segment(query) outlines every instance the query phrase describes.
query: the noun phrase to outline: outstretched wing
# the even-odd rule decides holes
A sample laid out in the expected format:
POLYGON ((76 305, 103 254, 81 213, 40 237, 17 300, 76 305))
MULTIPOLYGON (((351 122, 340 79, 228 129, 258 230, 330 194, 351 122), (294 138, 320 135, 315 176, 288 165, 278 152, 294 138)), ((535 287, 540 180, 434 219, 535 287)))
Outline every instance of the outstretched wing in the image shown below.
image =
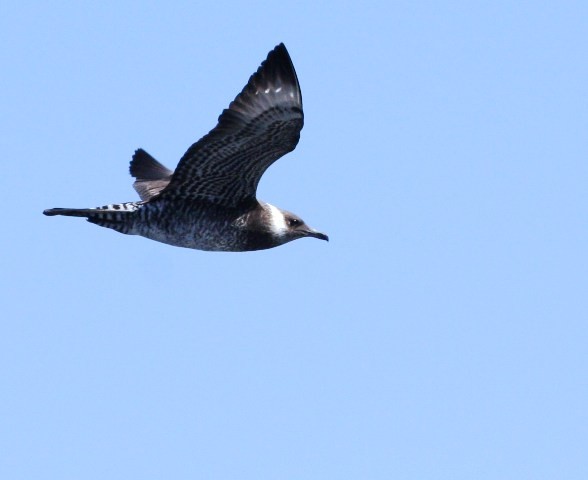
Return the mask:
POLYGON ((207 200, 227 206, 235 206, 244 201, 254 199, 259 180, 270 165, 285 154, 293 150, 298 142, 303 123, 302 97, 297 77, 290 57, 284 45, 280 44, 272 50, 242 91, 220 116, 216 127, 189 148, 180 161, 168 185, 161 193, 160 198, 168 197, 207 200))

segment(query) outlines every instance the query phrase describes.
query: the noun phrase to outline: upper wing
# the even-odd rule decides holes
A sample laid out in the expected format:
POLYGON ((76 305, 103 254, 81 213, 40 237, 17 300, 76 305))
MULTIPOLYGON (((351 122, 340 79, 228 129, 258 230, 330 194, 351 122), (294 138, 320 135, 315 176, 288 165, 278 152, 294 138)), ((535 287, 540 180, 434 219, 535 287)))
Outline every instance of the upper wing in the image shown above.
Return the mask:
POLYGON ((133 186, 143 201, 147 201, 156 196, 169 184, 173 173, 144 150, 139 148, 134 154, 131 161, 129 170, 131 175, 136 179, 133 186))
POLYGON ((189 148, 180 161, 168 185, 161 193, 161 198, 169 196, 185 198, 204 199, 229 206, 235 206, 241 202, 254 198, 258 183, 265 170, 280 157, 293 150, 298 142, 303 123, 302 97, 296 74, 290 57, 284 45, 280 44, 272 50, 242 91, 220 116, 216 127, 189 148))

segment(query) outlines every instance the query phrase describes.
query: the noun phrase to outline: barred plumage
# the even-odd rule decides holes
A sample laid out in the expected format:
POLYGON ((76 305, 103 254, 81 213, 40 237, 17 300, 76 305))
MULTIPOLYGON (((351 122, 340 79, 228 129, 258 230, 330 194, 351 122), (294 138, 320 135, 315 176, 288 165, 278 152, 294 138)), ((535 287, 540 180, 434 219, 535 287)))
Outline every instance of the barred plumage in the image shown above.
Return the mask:
POLYGON ((274 247, 298 238, 311 237, 327 240, 327 236, 309 227, 298 216, 256 200, 256 191, 260 178, 270 165, 297 145, 304 120, 300 87, 291 59, 284 45, 280 43, 267 57, 242 91, 220 116, 216 127, 189 148, 180 161, 175 172, 170 171, 142 149, 136 151, 130 166, 130 173, 136 179, 134 186, 141 198, 141 202, 129 202, 90 209, 48 209, 44 214, 85 217, 91 222, 123 233, 139 235, 173 245, 204 250, 235 251, 255 250, 274 247))

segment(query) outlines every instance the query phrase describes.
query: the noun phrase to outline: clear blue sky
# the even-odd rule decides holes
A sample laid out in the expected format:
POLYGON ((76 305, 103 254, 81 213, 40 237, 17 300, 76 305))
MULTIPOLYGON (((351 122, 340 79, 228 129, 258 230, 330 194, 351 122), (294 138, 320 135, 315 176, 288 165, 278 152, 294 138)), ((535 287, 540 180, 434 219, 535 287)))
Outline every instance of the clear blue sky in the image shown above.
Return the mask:
POLYGON ((5 2, 0 9, 2 212, 0 371, 0 478, 13 480, 322 479, 588 479, 588 95, 588 6, 581 2, 158 2, 5 2), (301 83, 307 120, 297 149, 274 165, 262 179, 258 197, 296 213, 331 236, 330 244, 307 238, 273 250, 243 254, 208 253, 177 248, 95 227, 79 219, 43 217, 48 207, 87 207, 136 199, 127 166, 134 149, 142 147, 173 169, 186 148, 207 131, 271 49, 282 40, 288 46, 301 83))

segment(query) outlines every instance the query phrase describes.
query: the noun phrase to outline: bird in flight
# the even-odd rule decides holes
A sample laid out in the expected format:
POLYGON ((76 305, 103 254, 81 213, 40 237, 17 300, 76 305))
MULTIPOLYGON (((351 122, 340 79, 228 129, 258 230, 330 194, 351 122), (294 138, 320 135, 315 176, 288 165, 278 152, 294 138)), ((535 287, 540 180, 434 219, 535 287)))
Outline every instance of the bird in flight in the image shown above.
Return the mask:
POLYGON ((49 216, 61 215, 86 218, 90 222, 125 234, 138 235, 174 246, 211 251, 248 251, 272 248, 300 238, 311 237, 328 241, 328 236, 308 226, 300 217, 256 198, 257 186, 266 169, 281 157, 295 148, 299 140, 304 118, 300 87, 292 61, 284 44, 279 44, 270 53, 239 94, 221 114, 215 127, 186 151, 175 171, 169 170, 141 148, 136 151, 130 164, 130 173, 135 178, 134 187, 140 197, 140 201, 112 204, 94 208, 52 208, 42 212, 49 216))

